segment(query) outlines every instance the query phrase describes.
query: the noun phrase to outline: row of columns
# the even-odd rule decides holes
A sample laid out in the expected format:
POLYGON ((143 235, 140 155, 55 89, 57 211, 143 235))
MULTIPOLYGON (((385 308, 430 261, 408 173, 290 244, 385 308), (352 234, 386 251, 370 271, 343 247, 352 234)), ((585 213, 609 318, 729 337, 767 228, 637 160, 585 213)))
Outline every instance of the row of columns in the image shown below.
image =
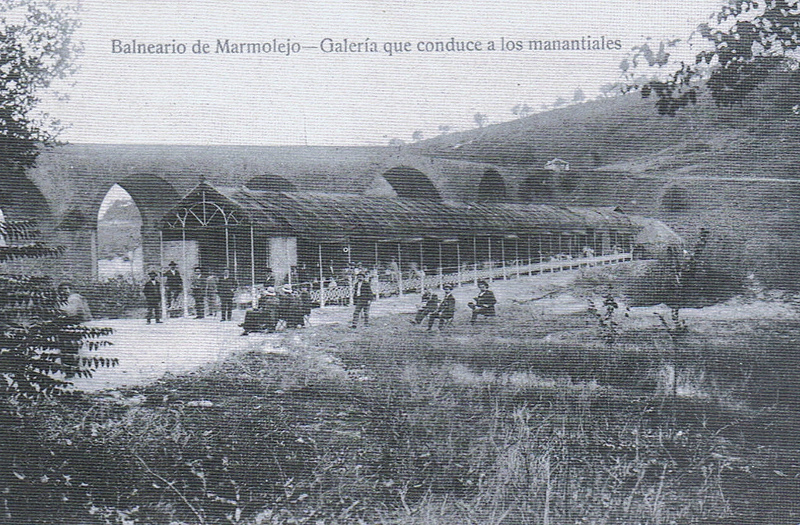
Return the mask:
MULTIPOLYGON (((500 250, 503 281, 509 278, 509 271, 513 271, 518 279, 521 275, 519 251, 519 237, 515 235, 500 237, 500 250), (512 270, 505 264, 506 258, 506 239, 514 241, 514 265, 512 270)), ((462 267, 461 244, 458 239, 438 241, 438 274, 441 280, 443 276, 443 244, 455 243, 456 251, 456 267, 458 286, 463 284, 462 267)), ((325 286, 323 245, 321 242, 318 246, 318 256, 320 291, 320 302, 323 307, 325 303, 325 286)), ((402 242, 397 242, 397 263, 399 270, 397 274, 399 293, 404 293, 402 242)), ((538 238, 538 262, 542 264, 544 255, 543 235, 548 235, 549 252, 553 254, 553 234, 538 234, 532 237, 538 238)), ((472 253, 474 282, 477 286, 478 276, 478 236, 472 236, 472 253)), ((531 236, 527 236, 526 241, 528 268, 528 276, 533 274, 533 260, 531 236)), ((487 254, 490 279, 494 268, 494 259, 492 255, 492 237, 487 237, 487 254)), ((424 240, 419 239, 419 259, 420 269, 424 268, 425 257, 423 244, 424 240)), ((379 243, 375 242, 375 262, 376 266, 380 265, 379 250, 379 243)), ((558 253, 562 253, 563 247, 562 238, 564 234, 558 233, 558 253)), ((619 242, 618 234, 613 233, 614 238, 609 238, 609 244, 613 245, 619 242)), ((593 232, 592 246, 597 247, 597 233, 593 232)), ((570 253, 572 250, 573 236, 569 235, 570 253)), ((348 249, 348 265, 352 264, 351 253, 348 249)), ((631 245, 628 250, 633 250, 631 245)))

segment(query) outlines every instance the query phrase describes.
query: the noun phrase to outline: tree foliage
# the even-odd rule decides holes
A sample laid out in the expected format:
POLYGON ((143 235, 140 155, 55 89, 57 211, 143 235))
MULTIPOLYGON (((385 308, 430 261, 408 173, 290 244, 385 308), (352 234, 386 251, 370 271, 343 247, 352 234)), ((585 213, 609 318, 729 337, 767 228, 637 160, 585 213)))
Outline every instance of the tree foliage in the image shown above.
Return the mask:
POLYGON ((632 73, 639 60, 646 60, 649 66, 666 66, 670 57, 669 48, 675 46, 678 41, 662 42, 656 51, 647 44, 634 48, 632 57, 623 61, 621 67, 629 79, 628 89, 640 89, 643 97, 655 96, 658 114, 674 116, 678 110, 696 102, 701 89, 707 88, 716 104, 721 107, 739 104, 771 74, 778 71, 797 69, 800 46, 800 2, 796 0, 730 0, 708 22, 699 26, 697 31, 710 46, 695 55, 693 63, 681 62, 679 67, 665 79, 633 79, 632 73))
MULTIPOLYGON (((68 376, 90 377, 96 367, 116 365, 116 360, 97 357, 78 357, 78 351, 82 346, 92 350, 108 343, 100 338, 111 333, 110 329, 86 327, 63 315, 61 309, 64 299, 58 293, 50 277, 0 273, 0 397, 5 398, 32 398, 61 394, 69 384, 68 376)), ((8 246, 0 246, 0 264, 14 260, 58 255, 61 251, 33 240, 37 233, 29 221, 0 223, 0 233, 8 246)))
MULTIPOLYGON (((84 346, 92 349, 106 343, 99 339, 111 332, 107 329, 85 327, 63 315, 61 309, 64 298, 59 296, 49 277, 3 273, 3 264, 16 260, 56 256, 62 251, 40 243, 33 221, 0 221, 0 237, 4 241, 0 247, 0 399, 33 398, 61 393, 69 383, 66 377, 89 376, 95 367, 114 364, 110 359, 78 357, 78 350, 84 346)), ((33 164, 42 144, 52 144, 58 131, 58 122, 36 113, 42 94, 55 79, 62 78, 73 71, 73 60, 78 48, 71 39, 77 24, 77 5, 43 0, 7 0, 0 5, 0 176, 21 176, 23 170, 33 164)))
POLYGON ((53 80, 63 78, 74 72, 74 58, 79 49, 72 36, 79 23, 76 16, 78 7, 74 4, 53 2, 48 0, 4 0, 0 5, 0 172, 19 171, 33 164, 41 144, 52 144, 60 126, 58 121, 37 113, 37 106, 41 100, 42 93, 50 87, 53 80))

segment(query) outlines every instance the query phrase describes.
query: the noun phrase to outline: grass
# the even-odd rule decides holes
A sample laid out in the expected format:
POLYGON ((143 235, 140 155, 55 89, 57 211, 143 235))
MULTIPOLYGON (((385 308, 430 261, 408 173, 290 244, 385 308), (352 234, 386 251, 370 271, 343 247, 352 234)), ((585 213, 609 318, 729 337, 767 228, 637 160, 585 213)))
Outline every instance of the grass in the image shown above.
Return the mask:
MULTIPOLYGON (((14 464, 3 475, 5 513, 19 523, 387 523, 399 524, 752 523, 795 523, 800 515, 797 389, 796 320, 726 321, 693 320, 676 350, 656 320, 642 315, 622 320, 614 344, 602 342, 595 319, 587 314, 554 315, 523 305, 505 305, 500 319, 473 327, 458 318, 448 333, 430 333, 411 327, 404 316, 375 319, 370 328, 318 327, 284 335, 285 354, 266 354, 252 348, 208 369, 112 396, 76 398, 19 410, 3 428, 3 442, 11 444, 4 457, 14 464), (677 382, 676 398, 668 383, 677 382)), ((593 291, 609 283, 583 281, 584 290, 593 291)))

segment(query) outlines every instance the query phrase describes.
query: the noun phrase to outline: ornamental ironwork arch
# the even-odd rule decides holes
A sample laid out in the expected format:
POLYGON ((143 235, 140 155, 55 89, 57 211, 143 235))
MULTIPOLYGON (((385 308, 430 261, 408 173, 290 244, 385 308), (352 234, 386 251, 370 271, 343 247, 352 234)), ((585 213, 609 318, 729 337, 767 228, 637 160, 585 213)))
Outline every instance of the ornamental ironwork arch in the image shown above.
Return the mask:
POLYGON ((195 223, 201 227, 222 226, 234 226, 243 224, 247 222, 238 207, 230 206, 223 206, 214 201, 207 198, 206 191, 202 191, 200 200, 179 208, 168 215, 164 220, 165 226, 170 229, 185 229, 188 225, 195 223))

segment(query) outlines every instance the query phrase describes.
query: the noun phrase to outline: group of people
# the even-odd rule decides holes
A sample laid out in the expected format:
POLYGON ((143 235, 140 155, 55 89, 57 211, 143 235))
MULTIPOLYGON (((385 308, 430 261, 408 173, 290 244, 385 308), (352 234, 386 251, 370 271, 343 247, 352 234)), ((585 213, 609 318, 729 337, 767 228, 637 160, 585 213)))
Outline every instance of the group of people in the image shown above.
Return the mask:
MULTIPOLYGON (((238 283, 230 274, 229 268, 224 269, 219 277, 213 273, 205 273, 202 267, 196 267, 190 282, 190 293, 194 301, 195 317, 199 319, 207 315, 214 316, 219 310, 222 322, 231 320, 234 296, 238 283)), ((183 289, 183 280, 176 263, 172 261, 161 279, 156 271, 148 272, 148 279, 143 288, 146 306, 146 320, 149 325, 153 319, 157 323, 161 323, 162 293, 162 281, 166 298, 166 306, 168 311, 179 307, 183 289)))
MULTIPOLYGON (((422 324, 427 317, 428 320, 427 329, 431 330, 438 319, 440 330, 452 322, 456 309, 456 301, 452 294, 453 284, 443 284, 444 295, 441 300, 435 292, 428 290, 423 291, 421 304, 418 306, 416 316, 410 323, 417 325, 422 324)), ((466 305, 472 310, 470 323, 474 324, 479 316, 495 317, 496 313, 495 306, 497 302, 495 295, 489 288, 489 283, 484 280, 478 281, 479 294, 466 305)))
MULTIPOLYGON (((312 307, 310 290, 307 285, 295 290, 288 283, 279 288, 269 285, 258 299, 256 307, 246 312, 244 321, 241 325, 244 335, 254 332, 274 332, 283 328, 297 328, 307 326, 312 307)), ((199 320, 207 315, 214 316, 219 309, 222 321, 230 321, 237 282, 230 274, 229 269, 224 269, 221 276, 204 273, 203 267, 196 267, 189 284, 189 291, 194 300, 195 316, 199 320)), ((162 279, 155 271, 150 271, 143 289, 147 307, 146 320, 149 325, 152 319, 161 324, 162 281, 166 295, 167 308, 171 309, 178 305, 183 291, 183 281, 175 263, 171 262, 162 279)), ((456 301, 453 295, 453 284, 445 284, 441 287, 445 295, 441 298, 433 291, 424 289, 421 302, 411 323, 417 325, 427 322, 427 330, 432 330, 437 321, 440 330, 452 322, 456 311, 456 301)), ((368 325, 370 304, 376 298, 365 272, 357 272, 352 289, 352 297, 354 309, 350 326, 355 329, 363 318, 363 325, 368 325)), ((478 284, 479 294, 466 305, 472 310, 470 322, 474 324, 481 315, 489 317, 495 316, 496 297, 485 280, 479 280, 478 284)))
POLYGON ((307 286, 303 286, 300 290, 294 289, 288 283, 279 288, 279 294, 274 286, 268 286, 262 296, 258 298, 257 307, 246 312, 244 322, 240 325, 243 329, 242 335, 246 335, 252 332, 265 332, 269 333, 277 331, 282 328, 301 328, 307 325, 311 312, 311 296, 307 286))

